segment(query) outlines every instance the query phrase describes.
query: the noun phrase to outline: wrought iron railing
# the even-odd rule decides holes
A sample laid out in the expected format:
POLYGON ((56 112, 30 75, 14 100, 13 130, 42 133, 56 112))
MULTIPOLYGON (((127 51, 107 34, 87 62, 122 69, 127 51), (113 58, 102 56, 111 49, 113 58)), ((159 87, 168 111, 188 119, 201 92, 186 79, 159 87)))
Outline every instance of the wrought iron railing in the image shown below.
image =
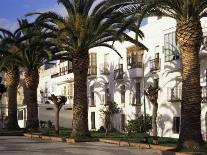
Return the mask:
POLYGON ((72 68, 67 69, 69 70, 62 70, 58 73, 53 74, 52 73, 51 78, 54 78, 65 75, 72 73, 73 73, 73 72, 72 68))

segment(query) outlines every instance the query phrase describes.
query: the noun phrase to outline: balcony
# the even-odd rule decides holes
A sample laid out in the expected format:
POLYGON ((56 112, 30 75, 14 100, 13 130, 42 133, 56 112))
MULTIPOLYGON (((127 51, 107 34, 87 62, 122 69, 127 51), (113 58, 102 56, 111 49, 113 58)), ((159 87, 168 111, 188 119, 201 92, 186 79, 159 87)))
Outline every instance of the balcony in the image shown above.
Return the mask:
POLYGON ((103 64, 101 64, 100 67, 100 73, 103 75, 109 75, 110 73, 110 71, 109 64, 105 63, 103 64))
POLYGON ((150 71, 153 72, 159 70, 160 70, 160 60, 161 59, 158 58, 150 60, 150 71))
POLYGON ((182 99, 182 89, 176 86, 177 87, 172 88, 168 88, 168 102, 180 102, 182 99))
POLYGON ((88 69, 88 78, 95 78, 97 75, 97 66, 89 66, 88 69))
POLYGON ((202 95, 201 98, 202 96, 201 100, 202 98, 202 103, 206 103, 207 101, 207 86, 203 86, 202 89, 202 95))
POLYGON ((118 69, 114 70, 114 80, 122 80, 123 78, 123 73, 124 75, 123 68, 123 64, 119 64, 118 69))

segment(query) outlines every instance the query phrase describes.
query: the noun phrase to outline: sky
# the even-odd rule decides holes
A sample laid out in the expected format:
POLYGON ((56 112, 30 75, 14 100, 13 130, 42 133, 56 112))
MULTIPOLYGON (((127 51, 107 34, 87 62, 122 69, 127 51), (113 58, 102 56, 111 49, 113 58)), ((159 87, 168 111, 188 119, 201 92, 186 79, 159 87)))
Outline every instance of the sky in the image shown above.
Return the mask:
MULTIPOLYGON (((64 14, 65 11, 63 7, 62 6, 57 4, 57 0, 0 0, 1 1, 0 6, 0 27, 3 28, 8 29, 12 31, 17 27, 17 19, 27 18, 25 16, 26 13, 40 11, 38 12, 43 12, 51 10, 57 12, 61 14, 64 14)), ((96 1, 100 1, 102 0, 98 0, 96 1)))
POLYGON ((57 0, 1 0, 0 7, 0 27, 1 27, 13 30, 16 26, 16 23, 17 19, 25 18, 25 14, 31 12, 39 11, 42 12, 50 10, 52 10, 60 13, 63 12, 63 8, 59 5, 57 4, 57 0))

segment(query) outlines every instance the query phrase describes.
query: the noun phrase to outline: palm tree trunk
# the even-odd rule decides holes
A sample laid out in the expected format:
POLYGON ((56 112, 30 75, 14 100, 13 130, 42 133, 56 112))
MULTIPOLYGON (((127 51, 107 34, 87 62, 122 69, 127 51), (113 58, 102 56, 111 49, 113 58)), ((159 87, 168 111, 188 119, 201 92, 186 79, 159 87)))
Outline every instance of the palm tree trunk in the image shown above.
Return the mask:
POLYGON ((17 118, 17 89, 19 82, 19 72, 17 68, 14 69, 8 70, 7 69, 6 76, 7 87, 8 101, 8 119, 7 128, 11 130, 14 130, 19 128, 17 118))
POLYGON ((55 110, 55 130, 57 135, 59 135, 59 112, 60 110, 56 105, 55 110))
POLYGON ((153 107, 152 120, 152 128, 153 140, 153 144, 158 144, 157 129, 157 120, 156 122, 157 118, 158 105, 157 101, 156 103, 152 103, 153 107))
POLYGON ((199 54, 202 38, 202 28, 199 20, 190 19, 185 21, 177 23, 177 31, 176 33, 181 52, 182 76, 182 90, 181 113, 181 126, 178 146, 176 147, 179 149, 193 149, 191 148, 197 149, 202 147, 203 143, 201 132, 201 96, 200 75, 200 71, 199 54))
POLYGON ((85 138, 90 137, 90 134, 88 128, 88 109, 87 90, 87 75, 88 71, 89 57, 87 52, 85 52, 85 54, 79 52, 79 54, 76 54, 74 57, 73 62, 74 82, 74 98, 73 111, 73 115, 72 130, 71 137, 75 139, 85 138))
POLYGON ((27 96, 24 96, 25 102, 27 106, 27 117, 26 128, 30 130, 35 130, 39 128, 38 113, 37 95, 37 89, 39 82, 39 76, 38 69, 34 69, 36 70, 32 70, 25 72, 25 76, 24 80, 25 84, 25 89, 24 91, 28 93, 23 94, 27 96))

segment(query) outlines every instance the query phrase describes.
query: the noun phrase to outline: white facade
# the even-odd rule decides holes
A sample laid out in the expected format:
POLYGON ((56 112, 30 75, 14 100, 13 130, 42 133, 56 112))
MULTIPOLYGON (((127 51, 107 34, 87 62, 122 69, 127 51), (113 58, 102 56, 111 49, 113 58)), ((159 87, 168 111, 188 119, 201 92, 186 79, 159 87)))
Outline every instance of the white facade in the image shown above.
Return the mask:
MULTIPOLYGON (((131 44, 126 42, 122 43, 115 43, 115 47, 123 58, 122 59, 113 51, 107 48, 101 47, 94 48, 90 50, 90 58, 94 60, 90 62, 88 80, 88 91, 89 109, 88 113, 89 127, 90 130, 97 130, 102 126, 104 126, 104 118, 101 110, 109 99, 116 102, 121 109, 120 113, 115 115, 113 120, 114 129, 123 130, 128 120, 134 119, 136 114, 143 114, 144 109, 143 102, 144 104, 143 91, 148 88, 150 84, 153 84, 153 79, 159 79, 159 85, 160 89, 158 97, 158 102, 159 106, 157 123, 159 136, 178 137, 178 133, 174 130, 177 121, 179 122, 180 112, 181 85, 180 62, 179 55, 175 46, 174 48, 174 35, 176 23, 175 20, 167 18, 148 18, 148 24, 141 28, 145 35, 143 42, 149 50, 148 52, 137 49, 131 44), (134 58, 129 58, 130 53, 138 51, 139 54, 135 56, 137 64, 132 64, 129 67, 129 62, 134 61, 134 58), (169 52, 171 48, 174 52, 173 54, 169 52)), ((68 97, 68 103, 72 108, 73 98, 73 86, 74 78, 67 61, 63 62, 57 61, 55 65, 46 70, 43 67, 40 71, 40 82, 38 90, 38 100, 40 104, 44 104, 47 99, 46 94, 64 95, 68 97)), ((204 47, 200 52, 201 72, 201 83, 203 94, 202 113, 201 117, 202 123, 202 131, 204 138, 206 138, 207 126, 207 118, 206 89, 207 81, 206 77, 207 61, 207 51, 204 47)), ((152 106, 146 98, 146 112, 151 115, 152 111, 152 106)), ((204 35, 207 35, 207 21, 205 18, 202 22, 204 35)))

